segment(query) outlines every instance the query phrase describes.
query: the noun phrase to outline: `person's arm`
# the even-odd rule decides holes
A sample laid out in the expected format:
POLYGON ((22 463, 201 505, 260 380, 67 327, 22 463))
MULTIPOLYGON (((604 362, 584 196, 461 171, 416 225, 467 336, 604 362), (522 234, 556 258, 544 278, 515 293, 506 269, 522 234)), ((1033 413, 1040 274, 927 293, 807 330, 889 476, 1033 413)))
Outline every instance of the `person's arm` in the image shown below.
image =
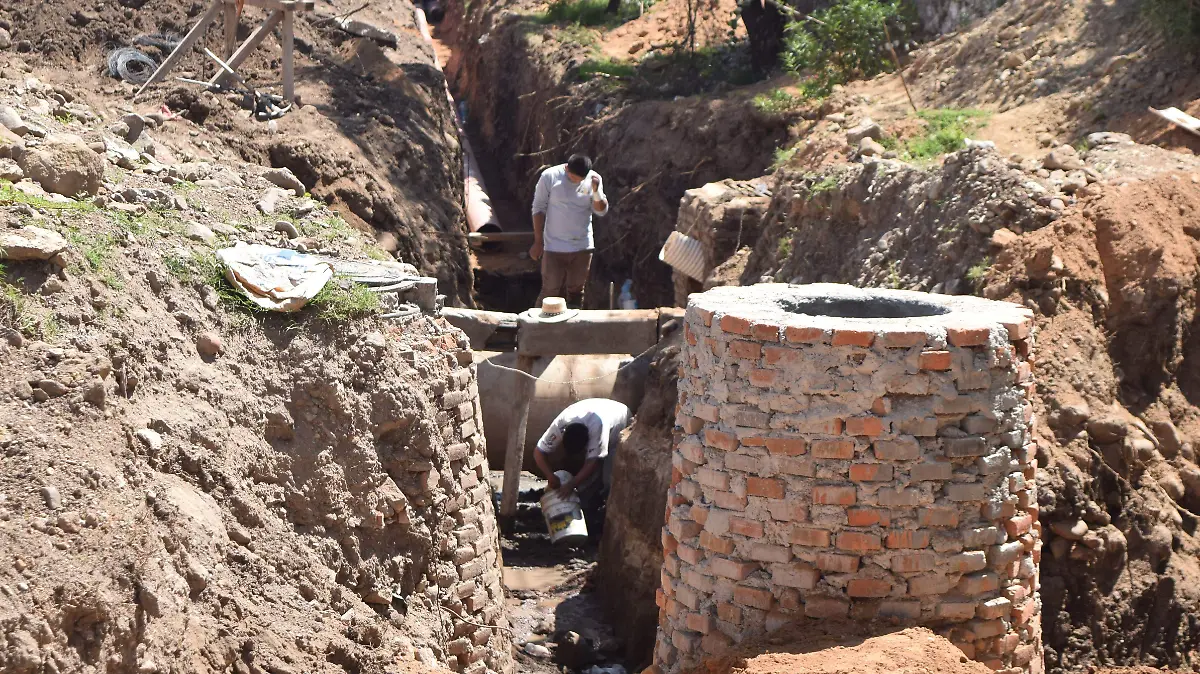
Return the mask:
POLYGON ((537 260, 541 259, 544 249, 544 231, 550 195, 550 184, 549 175, 543 172, 536 186, 532 209, 534 240, 529 252, 531 258, 537 260))
POLYGON ((542 474, 546 476, 549 489, 558 489, 560 486, 558 478, 551 469, 545 456, 545 452, 535 449, 534 454, 535 461, 542 474))
POLYGON ((609 203, 602 189, 602 181, 600 175, 593 172, 592 179, 592 189, 593 199, 592 204, 593 212, 597 215, 603 216, 607 214, 609 209, 609 203))
POLYGON ((577 485, 583 483, 596 471, 602 460, 593 458, 586 461, 578 474, 564 484, 558 489, 560 497, 565 498, 574 490, 577 485))

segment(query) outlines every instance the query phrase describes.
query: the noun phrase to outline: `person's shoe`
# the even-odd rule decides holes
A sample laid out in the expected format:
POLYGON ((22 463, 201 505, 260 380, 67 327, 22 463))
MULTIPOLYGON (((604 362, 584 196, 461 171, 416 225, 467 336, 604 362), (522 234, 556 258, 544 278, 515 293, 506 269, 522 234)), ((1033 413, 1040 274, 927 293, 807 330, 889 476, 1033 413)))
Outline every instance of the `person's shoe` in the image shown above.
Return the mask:
POLYGON ((583 296, 582 292, 577 294, 569 294, 567 298, 567 305, 569 309, 583 309, 583 296))

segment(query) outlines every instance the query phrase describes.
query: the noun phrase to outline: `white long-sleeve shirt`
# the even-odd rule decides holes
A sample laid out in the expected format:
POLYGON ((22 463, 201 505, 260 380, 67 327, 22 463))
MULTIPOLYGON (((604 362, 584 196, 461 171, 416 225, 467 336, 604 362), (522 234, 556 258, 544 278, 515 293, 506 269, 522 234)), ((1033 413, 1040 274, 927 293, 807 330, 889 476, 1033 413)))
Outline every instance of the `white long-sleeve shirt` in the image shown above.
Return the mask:
MULTIPOLYGON (((549 252, 566 253, 592 250, 594 246, 592 226, 593 198, 589 188, 585 194, 576 183, 571 182, 567 175, 566 163, 543 170, 536 187, 532 211, 534 215, 545 214, 546 218, 543 235, 544 250, 549 252)), ((608 211, 607 200, 603 198, 603 183, 596 194, 605 202, 604 211, 596 214, 605 215, 608 211)), ((600 176, 593 170, 582 183, 590 188, 591 178, 600 176)))

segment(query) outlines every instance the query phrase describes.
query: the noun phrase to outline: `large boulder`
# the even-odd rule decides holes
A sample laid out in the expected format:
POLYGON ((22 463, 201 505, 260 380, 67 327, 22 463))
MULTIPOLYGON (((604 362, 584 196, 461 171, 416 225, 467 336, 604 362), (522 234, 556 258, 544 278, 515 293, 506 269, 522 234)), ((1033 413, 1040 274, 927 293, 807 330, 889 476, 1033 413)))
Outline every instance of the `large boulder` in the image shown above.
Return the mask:
POLYGON ((56 134, 48 137, 44 143, 34 148, 27 149, 19 160, 27 177, 41 185, 46 191, 72 197, 82 194, 95 195, 101 186, 104 173, 104 158, 95 152, 78 136, 67 134, 56 134))
POLYGON ((62 236, 55 232, 37 227, 30 226, 19 229, 0 230, 0 260, 12 260, 16 261, 35 260, 48 260, 67 249, 68 243, 62 236))

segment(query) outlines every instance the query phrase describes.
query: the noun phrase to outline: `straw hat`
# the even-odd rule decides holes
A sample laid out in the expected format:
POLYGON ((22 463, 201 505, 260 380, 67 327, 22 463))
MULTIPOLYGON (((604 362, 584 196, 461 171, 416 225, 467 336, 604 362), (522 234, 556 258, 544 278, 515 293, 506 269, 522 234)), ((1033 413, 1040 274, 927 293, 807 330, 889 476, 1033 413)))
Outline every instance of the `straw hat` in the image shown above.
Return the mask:
POLYGON ((545 297, 540 309, 530 309, 522 313, 521 317, 546 323, 562 322, 570 319, 578 314, 578 309, 568 309, 564 298, 558 297, 545 297))

